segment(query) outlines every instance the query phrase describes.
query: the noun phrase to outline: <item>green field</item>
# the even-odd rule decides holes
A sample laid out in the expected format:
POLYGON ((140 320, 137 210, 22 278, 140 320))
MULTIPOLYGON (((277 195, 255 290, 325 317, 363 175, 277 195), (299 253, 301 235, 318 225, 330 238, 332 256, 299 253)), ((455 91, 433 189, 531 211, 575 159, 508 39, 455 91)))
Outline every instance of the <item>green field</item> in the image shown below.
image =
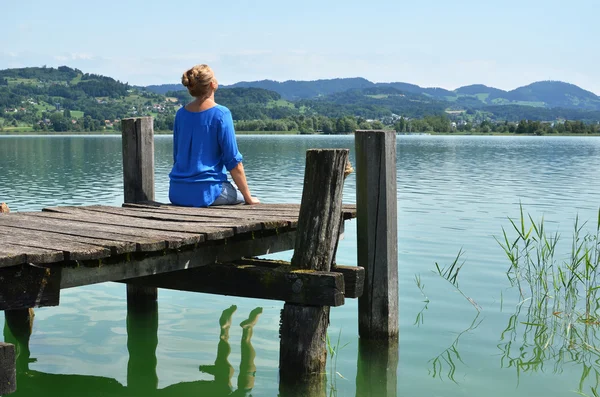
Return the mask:
POLYGON ((269 108, 281 107, 285 107, 293 109, 295 107, 294 104, 288 101, 283 99, 278 99, 280 100, 272 100, 267 103, 266 107, 269 108))

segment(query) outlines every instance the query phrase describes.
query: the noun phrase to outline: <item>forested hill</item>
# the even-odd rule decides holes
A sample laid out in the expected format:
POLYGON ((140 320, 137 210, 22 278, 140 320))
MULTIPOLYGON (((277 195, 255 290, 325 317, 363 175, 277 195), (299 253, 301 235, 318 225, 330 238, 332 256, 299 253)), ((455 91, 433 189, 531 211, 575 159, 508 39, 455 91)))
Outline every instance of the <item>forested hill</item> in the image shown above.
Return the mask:
MULTIPOLYGON (((405 93, 423 95, 435 100, 473 107, 479 107, 503 105, 518 105, 549 108, 560 108, 590 110, 600 110, 600 97, 575 85, 557 81, 545 81, 537 82, 510 91, 506 91, 480 84, 465 86, 452 91, 441 88, 426 88, 413 84, 400 82, 382 83, 374 83, 362 78, 341 78, 311 81, 297 81, 293 80, 282 82, 267 80, 248 82, 241 82, 222 88, 253 87, 277 92, 286 100, 295 101, 305 99, 314 99, 351 90, 381 87, 387 87, 396 89, 405 93)), ((177 84, 167 84, 158 86, 148 86, 147 89, 154 92, 164 94, 168 91, 182 90, 182 86, 177 84)))
MULTIPOLYGON (((373 83, 361 78, 279 83, 271 81, 256 82, 263 87, 244 87, 254 83, 242 83, 217 90, 215 101, 230 108, 235 121, 262 121, 245 128, 298 129, 302 131, 350 131, 354 124, 367 128, 375 122, 391 125, 401 119, 429 119, 428 125, 437 130, 452 123, 465 126, 526 120, 552 123, 556 121, 577 120, 589 124, 597 124, 600 120, 600 99, 595 94, 570 84, 558 82, 539 82, 507 92, 482 85, 462 87, 454 91, 437 88, 425 88, 405 83, 373 83), (296 96, 294 101, 285 98, 293 92, 296 96)), ((85 73, 77 69, 62 66, 58 68, 37 67, 0 70, 0 130, 14 131, 48 130, 57 131, 92 131, 119 130, 122 117, 154 116, 156 130, 172 130, 174 115, 179 107, 192 99, 180 84, 169 86, 176 89, 159 94, 143 87, 136 87, 106 76, 85 73)))

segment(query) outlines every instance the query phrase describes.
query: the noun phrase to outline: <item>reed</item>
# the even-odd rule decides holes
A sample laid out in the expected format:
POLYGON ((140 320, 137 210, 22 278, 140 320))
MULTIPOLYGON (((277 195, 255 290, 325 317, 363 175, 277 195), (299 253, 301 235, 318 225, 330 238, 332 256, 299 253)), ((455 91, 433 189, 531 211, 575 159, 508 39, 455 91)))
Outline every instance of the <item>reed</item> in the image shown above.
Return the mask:
POLYGON ((506 273, 511 286, 516 287, 520 300, 503 333, 498 347, 501 352, 501 367, 516 367, 518 378, 523 371, 544 371, 551 362, 554 373, 561 373, 563 364, 581 364, 582 372, 577 393, 584 395, 583 390, 589 381, 592 395, 596 396, 600 381, 600 352, 598 335, 600 300, 597 272, 600 261, 600 210, 598 214, 595 231, 586 232, 587 221, 582 223, 576 216, 571 242, 566 255, 561 255, 557 248, 560 238, 558 233, 547 233, 543 218, 536 223, 529 214, 525 216, 521 204, 519 220, 510 220, 512 228, 508 231, 503 229, 502 238, 497 240, 509 260, 509 267, 506 273))

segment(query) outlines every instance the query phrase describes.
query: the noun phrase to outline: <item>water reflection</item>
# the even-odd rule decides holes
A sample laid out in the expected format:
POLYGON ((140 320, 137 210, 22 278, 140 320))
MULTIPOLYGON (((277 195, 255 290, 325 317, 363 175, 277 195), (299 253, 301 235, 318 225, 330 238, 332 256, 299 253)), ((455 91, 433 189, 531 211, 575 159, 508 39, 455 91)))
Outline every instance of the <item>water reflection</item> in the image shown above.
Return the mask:
POLYGON ((5 312, 4 342, 15 344, 17 354, 17 390, 13 395, 17 397, 30 397, 43 395, 64 397, 73 396, 155 396, 159 397, 202 396, 249 396, 253 388, 256 374, 255 358, 256 354, 251 342, 253 330, 263 309, 258 307, 251 311, 247 319, 239 323, 242 328, 241 349, 241 360, 236 388, 232 387, 233 368, 228 359, 231 349, 229 342, 229 331, 236 305, 224 310, 219 321, 220 333, 216 358, 213 365, 199 365, 199 371, 215 376, 213 381, 201 380, 174 384, 158 390, 156 349, 158 342, 158 306, 154 304, 138 309, 128 306, 127 325, 129 359, 127 369, 127 387, 114 379, 105 377, 84 375, 54 374, 31 370, 28 365, 36 360, 30 356, 29 344, 34 316, 28 317, 24 311, 5 312))
POLYGON ((397 372, 399 356, 399 349, 398 340, 384 341, 370 341, 359 339, 358 360, 356 382, 356 397, 368 397, 372 396, 385 397, 393 397, 397 396, 397 372))

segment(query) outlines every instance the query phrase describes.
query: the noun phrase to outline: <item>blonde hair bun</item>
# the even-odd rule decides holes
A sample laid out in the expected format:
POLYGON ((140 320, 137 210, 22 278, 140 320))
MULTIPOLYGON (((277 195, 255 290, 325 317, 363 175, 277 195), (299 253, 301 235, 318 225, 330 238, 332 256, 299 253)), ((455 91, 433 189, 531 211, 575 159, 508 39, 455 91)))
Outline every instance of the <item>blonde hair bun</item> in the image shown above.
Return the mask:
POLYGON ((207 64, 201 64, 195 66, 183 73, 182 78, 182 84, 187 87, 190 94, 194 97, 202 99, 208 98, 212 93, 212 91, 210 83, 214 81, 216 83, 214 72, 207 64))

